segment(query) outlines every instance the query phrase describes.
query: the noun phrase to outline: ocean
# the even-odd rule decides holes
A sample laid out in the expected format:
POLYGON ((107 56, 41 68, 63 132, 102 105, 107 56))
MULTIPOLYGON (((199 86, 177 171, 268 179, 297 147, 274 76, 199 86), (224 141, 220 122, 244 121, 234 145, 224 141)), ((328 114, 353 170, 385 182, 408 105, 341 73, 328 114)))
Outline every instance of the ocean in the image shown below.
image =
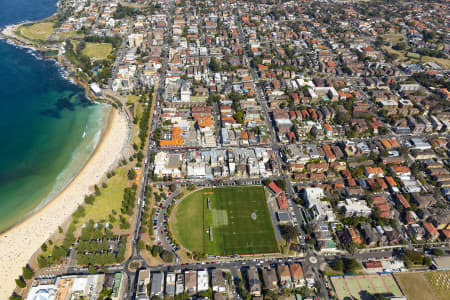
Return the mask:
MULTIPOLYGON (((44 60, 31 50, 14 46, 0 39, 0 232, 3 232, 49 201, 61 191, 82 168, 94 151, 106 127, 110 108, 105 105, 93 104, 86 98, 84 90, 69 81, 64 71, 51 60, 44 60)), ((0 0, 0 27, 21 22, 38 20, 48 17, 57 11, 56 0, 0 0)))

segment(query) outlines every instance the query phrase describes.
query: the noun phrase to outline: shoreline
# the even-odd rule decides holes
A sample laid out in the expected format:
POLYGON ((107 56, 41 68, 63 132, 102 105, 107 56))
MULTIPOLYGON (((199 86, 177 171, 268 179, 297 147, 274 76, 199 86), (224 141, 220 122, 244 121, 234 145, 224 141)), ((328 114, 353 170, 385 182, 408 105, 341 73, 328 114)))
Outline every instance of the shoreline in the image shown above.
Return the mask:
MULTIPOLYGON (((4 230, 0 232, 0 237, 7 235, 11 231, 17 226, 19 226, 41 210, 47 206, 70 186, 84 170, 96 153, 99 148, 103 142, 104 138, 110 129, 114 118, 113 113, 113 109, 111 106, 109 113, 108 111, 106 126, 103 130, 101 128, 99 129, 103 131, 98 142, 96 144, 94 149, 87 159, 83 165, 76 173, 73 177, 64 184, 63 188, 56 192, 56 195, 50 198, 47 196, 39 201, 39 203, 33 209, 28 212, 19 220, 4 230)), ((64 172, 64 168, 63 170, 60 172, 64 172)), ((1 261, 0 264, 1 267, 1 261)))
MULTIPOLYGON (((122 111, 111 107, 108 116, 107 125, 102 134, 99 141, 91 155, 79 171, 56 196, 40 207, 32 211, 24 218, 4 231, 0 233, 0 299, 7 299, 14 290, 16 286, 14 279, 21 275, 22 269, 39 250, 41 245, 58 232, 58 226, 63 226, 70 218, 72 214, 80 204, 84 203, 84 196, 90 193, 93 186, 99 183, 107 172, 116 165, 123 157, 130 141, 130 126, 128 116, 122 111)), ((32 41, 22 39, 14 33, 20 25, 30 22, 21 22, 23 23, 9 25, 1 29, 0 37, 15 46, 43 52, 50 49, 36 44, 32 41)), ((99 103, 90 94, 89 88, 79 82, 75 78, 67 77, 66 79, 72 82, 84 90, 87 98, 94 103, 99 103)), ((56 59, 55 63, 67 71, 68 66, 56 59)))
POLYGON ((125 116, 115 108, 111 110, 108 117, 108 124, 95 150, 80 171, 66 186, 59 194, 38 210, 0 235, 0 298, 5 299, 9 297, 15 288, 14 280, 22 273, 22 267, 26 265, 41 245, 57 232, 59 226, 65 223, 80 204, 84 203, 84 195, 88 194, 93 185, 98 183, 109 170, 121 159, 122 155, 128 144, 129 131, 128 122, 125 116))

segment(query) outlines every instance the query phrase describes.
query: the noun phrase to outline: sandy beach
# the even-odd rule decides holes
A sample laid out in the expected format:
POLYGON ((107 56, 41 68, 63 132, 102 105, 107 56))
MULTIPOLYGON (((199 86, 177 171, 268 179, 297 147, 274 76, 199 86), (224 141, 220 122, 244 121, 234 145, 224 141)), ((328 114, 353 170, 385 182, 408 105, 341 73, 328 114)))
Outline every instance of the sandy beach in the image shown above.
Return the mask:
POLYGON ((16 285, 14 280, 22 273, 22 267, 26 265, 31 257, 48 238, 57 231, 59 225, 64 223, 84 200, 84 196, 89 192, 89 188, 98 182, 102 177, 122 156, 128 142, 129 128, 126 116, 114 109, 110 113, 108 126, 96 150, 82 170, 62 192, 44 207, 16 226, 1 235, 0 240, 0 299, 8 299, 16 285))

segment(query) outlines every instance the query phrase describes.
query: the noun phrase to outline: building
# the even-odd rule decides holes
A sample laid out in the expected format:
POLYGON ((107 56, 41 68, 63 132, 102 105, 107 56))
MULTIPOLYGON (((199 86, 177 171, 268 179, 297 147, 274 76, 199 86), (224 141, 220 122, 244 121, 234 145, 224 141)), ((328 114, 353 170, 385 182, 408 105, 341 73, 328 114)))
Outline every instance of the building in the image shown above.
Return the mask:
POLYGON ((284 192, 281 192, 276 198, 278 206, 280 210, 286 210, 288 209, 288 205, 286 197, 284 192))
POLYGON ((433 260, 433 267, 438 270, 450 270, 450 256, 442 256, 440 257, 434 257, 433 260))
POLYGON ((436 202, 435 198, 430 194, 422 195, 418 193, 413 193, 412 196, 413 201, 416 203, 419 208, 426 208, 435 204, 436 202))
POLYGON ((372 167, 366 166, 364 169, 364 173, 367 178, 383 177, 384 175, 384 171, 379 167, 372 167))
POLYGON ((428 236, 432 239, 437 239, 439 237, 439 233, 432 223, 426 222, 425 223, 424 221, 423 226, 428 236))
POLYGON ((138 281, 136 293, 136 298, 140 300, 146 300, 150 299, 147 294, 147 287, 150 283, 150 270, 146 269, 140 271, 138 277, 138 281))
POLYGON ((326 201, 321 201, 325 196, 324 192, 322 188, 305 188, 303 193, 304 197, 307 202, 310 213, 313 219, 320 221, 326 221, 331 222, 335 220, 336 218, 330 203, 326 201))
POLYGON ((152 273, 151 287, 150 296, 152 297, 156 296, 161 297, 164 295, 164 274, 161 272, 156 272, 152 273))
POLYGON ((281 212, 276 212, 277 218, 280 224, 287 224, 291 222, 291 219, 289 213, 285 211, 281 212))
POLYGON ((174 297, 175 296, 176 282, 176 274, 172 272, 168 272, 166 276, 166 281, 165 294, 170 297, 174 297))
POLYGON ((44 285, 32 286, 28 292, 28 296, 24 299, 27 300, 38 300, 40 299, 47 300, 45 299, 52 300, 56 299, 56 295, 58 291, 58 287, 54 284, 46 284, 44 285))
POLYGON ((175 295, 179 295, 184 293, 184 274, 180 273, 176 274, 175 292, 175 295))
POLYGON ((325 197, 324 190, 321 188, 311 187, 309 188, 305 188, 303 193, 304 193, 305 200, 309 202, 314 202, 321 199, 325 197))
POLYGON ((305 286, 305 281, 304 277, 303 270, 300 264, 296 263, 289 265, 292 277, 292 281, 293 287, 298 288, 305 286))
POLYGON ((277 268, 278 275, 279 277, 280 287, 283 288, 291 288, 292 286, 292 281, 290 271, 288 266, 286 265, 278 265, 277 268))
POLYGON ((253 266, 248 269, 248 281, 249 291, 252 296, 256 297, 260 297, 262 292, 261 285, 256 267, 253 267, 253 266))
POLYGON ((263 281, 265 289, 267 289, 273 291, 277 290, 278 288, 278 281, 275 269, 267 268, 266 268, 262 270, 263 281))
POLYGON ((337 205, 340 207, 344 210, 345 217, 368 217, 371 213, 371 208, 367 206, 367 202, 364 200, 358 200, 355 198, 349 198, 342 201, 337 205))
POLYGON ((181 87, 180 95, 181 101, 182 102, 190 102, 191 94, 190 86, 186 81, 181 87))
POLYGON ((276 184, 275 182, 271 182, 268 186, 268 187, 272 193, 276 196, 283 192, 276 184))
POLYGON ((91 83, 90 85, 90 89, 95 96, 97 97, 101 97, 102 95, 102 91, 100 87, 99 87, 97 83, 91 83))
POLYGON ((200 292, 207 291, 209 287, 209 282, 208 271, 206 270, 199 270, 197 273, 197 292, 200 292))
POLYGON ((185 272, 185 279, 184 281, 185 287, 184 289, 187 294, 192 295, 197 293, 197 272, 195 271, 190 270, 185 272))
MULTIPOLYGON (((57 277, 56 279, 42 284, 31 287, 25 300, 38 300, 75 299, 85 298, 92 299, 97 299, 102 291, 105 281, 105 274, 96 274, 94 275, 74 275, 57 277)), ((112 299, 120 299, 117 297, 123 297, 122 273, 118 273, 114 275, 113 285, 114 283, 112 299)))
POLYGON ((226 279, 225 279, 223 271, 215 269, 212 272, 212 276, 211 283, 213 292, 222 293, 226 292, 227 288, 227 286, 226 279))

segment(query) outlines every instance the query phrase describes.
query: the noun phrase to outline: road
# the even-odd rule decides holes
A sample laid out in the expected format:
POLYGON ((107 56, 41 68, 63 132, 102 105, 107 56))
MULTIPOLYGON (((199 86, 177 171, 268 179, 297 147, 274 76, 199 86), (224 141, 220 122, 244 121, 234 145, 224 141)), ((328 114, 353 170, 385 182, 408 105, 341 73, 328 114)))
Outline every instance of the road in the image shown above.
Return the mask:
MULTIPOLYGON (((266 126, 270 133, 271 146, 280 170, 285 170, 287 167, 285 163, 281 158, 279 153, 281 148, 278 142, 277 135, 269 114, 269 110, 267 106, 267 101, 265 101, 265 97, 261 89, 257 84, 259 80, 256 70, 250 63, 248 50, 249 46, 246 42, 239 17, 235 14, 235 21, 238 26, 239 35, 241 44, 244 45, 244 52, 245 60, 248 63, 251 70, 251 74, 256 95, 256 99, 262 109, 263 116, 266 126)), ((286 184, 286 195, 289 205, 289 210, 294 213, 300 235, 300 237, 304 237, 305 235, 303 231, 302 224, 306 224, 306 223, 300 210, 293 199, 295 193, 290 179, 288 173, 282 171, 282 176, 286 184)))
MULTIPOLYGON (((143 211, 143 207, 142 203, 145 203, 146 199, 147 185, 149 178, 151 159, 152 154, 156 150, 155 145, 152 140, 153 133, 158 119, 159 119, 160 107, 159 103, 162 101, 162 91, 164 87, 165 79, 167 74, 168 54, 169 54, 167 50, 163 53, 165 54, 162 60, 162 70, 159 82, 159 86, 156 91, 155 102, 155 109, 156 113, 152 116, 152 123, 149 136, 149 140, 147 153, 142 174, 143 174, 140 184, 141 190, 139 197, 135 222, 134 221, 135 226, 131 238, 131 244, 132 252, 130 257, 124 264, 128 282, 128 290, 127 294, 129 299, 133 299, 136 291, 137 281, 137 271, 130 271, 130 264, 137 261, 140 262, 142 267, 148 267, 145 261, 140 254, 140 250, 136 246, 140 239, 141 225, 141 220, 143 211)), ((174 0, 170 1, 169 16, 164 38, 164 45, 169 45, 169 38, 172 34, 172 28, 174 12, 174 0)), ((121 47, 120 53, 125 52, 125 47, 121 47)))

